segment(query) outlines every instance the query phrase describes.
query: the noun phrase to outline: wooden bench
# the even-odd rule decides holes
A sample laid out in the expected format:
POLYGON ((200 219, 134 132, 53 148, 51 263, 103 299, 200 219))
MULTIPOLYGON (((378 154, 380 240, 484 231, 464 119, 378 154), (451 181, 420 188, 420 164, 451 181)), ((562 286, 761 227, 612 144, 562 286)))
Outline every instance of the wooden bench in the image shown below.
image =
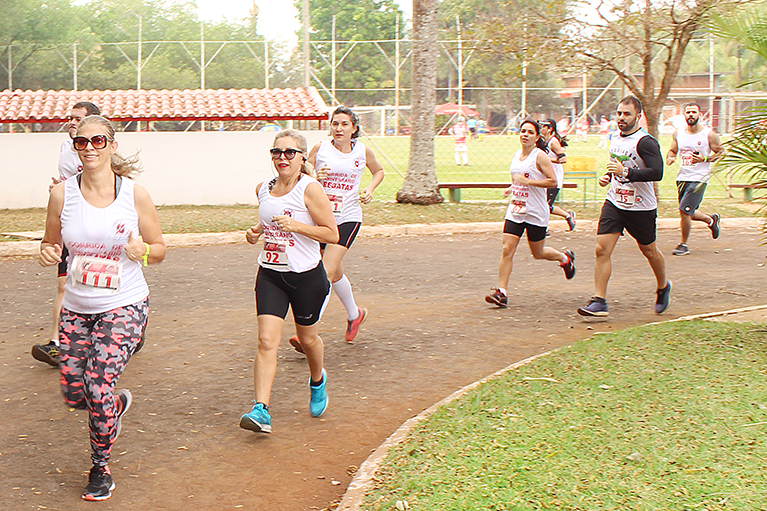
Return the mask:
POLYGON ((730 184, 727 186, 731 189, 743 189, 744 198, 744 202, 751 202, 753 199, 753 190, 767 188, 767 183, 754 183, 750 184, 730 184))
MULTIPOLYGON (((438 189, 447 189, 449 192, 449 201, 456 203, 461 203, 461 190, 465 188, 481 189, 484 188, 508 188, 511 184, 507 182, 503 183, 499 182, 448 182, 444 183, 438 183, 438 189)), ((563 182, 563 188, 577 188, 577 183, 563 182)))

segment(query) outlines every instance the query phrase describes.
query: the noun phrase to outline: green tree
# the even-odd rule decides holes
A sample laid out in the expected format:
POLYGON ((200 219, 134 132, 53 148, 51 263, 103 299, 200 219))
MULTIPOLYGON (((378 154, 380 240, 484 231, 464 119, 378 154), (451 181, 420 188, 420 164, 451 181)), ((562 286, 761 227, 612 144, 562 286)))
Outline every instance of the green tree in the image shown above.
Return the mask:
MULTIPOLYGON (((565 40, 562 30, 574 5, 573 0, 445 0, 440 6, 441 26, 446 39, 455 39, 458 19, 463 26, 463 36, 470 44, 464 43, 464 53, 473 52, 464 70, 464 83, 482 87, 520 87, 524 79, 531 89, 555 86, 557 78, 553 74, 563 67, 558 63, 562 56, 561 47, 565 40)), ((527 103, 537 109, 538 105, 564 105, 563 101, 548 92, 531 90, 527 95, 527 103)), ((505 103, 507 115, 521 108, 521 94, 506 92, 497 96, 494 102, 505 103)), ((479 105, 483 118, 488 116, 489 96, 485 94, 473 99, 479 105)))
MULTIPOLYGON (((69 41, 71 35, 77 28, 77 20, 68 0, 15 0, 3 2, 3 11, 0 17, 0 77, 1 85, 13 88, 25 88, 26 83, 39 77, 38 73, 27 64, 34 55, 54 53, 55 44, 69 41)), ((45 55, 51 63, 57 61, 57 56, 45 55)), ((61 64, 60 59, 57 64, 61 64)))
POLYGON ((595 70, 608 70, 615 74, 642 103, 649 133, 657 137, 661 112, 680 69, 685 52, 692 39, 701 29, 709 16, 717 12, 730 12, 749 0, 689 0, 685 2, 654 2, 650 0, 623 0, 617 3, 600 3, 594 14, 596 21, 584 20, 568 23, 572 36, 569 47, 574 63, 595 70), (639 69, 633 69, 632 64, 639 59, 639 69))
MULTIPOLYGON (((392 59, 394 54, 394 43, 380 43, 381 50, 371 43, 359 44, 349 51, 353 44, 360 41, 391 40, 395 38, 396 21, 401 12, 393 0, 358 0, 354 2, 339 2, 335 0, 310 0, 310 39, 314 46, 311 52, 311 66, 324 86, 317 86, 329 103, 334 103, 324 89, 331 90, 333 78, 331 60, 333 33, 333 21, 335 17, 335 40, 349 43, 336 43, 337 67, 335 89, 364 89, 360 91, 338 91, 336 95, 340 102, 348 105, 361 104, 372 104, 378 101, 392 102, 391 93, 371 90, 393 85, 394 69, 380 50, 386 52, 392 59), (348 52, 348 56, 340 62, 348 52)), ((300 12, 303 0, 295 0, 295 4, 300 12)), ((298 31, 298 37, 302 41, 302 32, 298 31)))

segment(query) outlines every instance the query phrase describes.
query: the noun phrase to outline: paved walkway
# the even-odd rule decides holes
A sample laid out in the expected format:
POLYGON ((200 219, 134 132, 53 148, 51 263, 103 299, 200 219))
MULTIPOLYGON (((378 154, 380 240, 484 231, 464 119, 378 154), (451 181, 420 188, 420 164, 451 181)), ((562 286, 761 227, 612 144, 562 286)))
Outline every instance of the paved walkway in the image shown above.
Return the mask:
MULTIPOLYGON (((500 223, 370 228, 357 242, 344 263, 359 303, 372 311, 354 345, 342 340, 346 320, 338 300, 332 298, 322 323, 331 406, 320 420, 309 417, 306 360, 283 342, 273 396, 273 435, 260 437, 236 427, 252 393, 252 360, 256 345, 253 287, 257 249, 241 242, 243 233, 166 237, 172 247, 165 262, 144 270, 153 292, 147 346, 129 365, 119 384, 132 389, 135 399, 111 462, 118 489, 99 509, 324 509, 341 498, 356 469, 404 422, 463 387, 516 362, 600 332, 659 320, 651 311, 655 285, 646 262, 630 239, 622 239, 616 248, 609 298, 612 315, 607 321, 585 321, 574 312, 593 293, 593 225, 582 221, 577 232, 566 232, 563 223, 554 224, 547 245, 572 248, 577 253, 578 275, 568 282, 554 263, 533 260, 524 246, 514 262, 512 305, 507 309, 494 309, 481 299, 495 283, 500 252, 500 223)), ((0 495, 0 509, 91 509, 79 498, 88 464, 85 415, 62 408, 56 370, 31 360, 28 348, 46 337, 55 285, 54 271, 40 268, 32 258, 40 245, 32 241, 28 252, 0 259, 0 431, 0 468, 7 490, 0 495)), ((672 306, 664 319, 767 303, 765 253, 758 221, 725 220, 722 238, 712 241, 706 229, 694 229, 689 257, 667 257, 668 271, 675 284, 672 306)), ((675 222, 661 223, 659 244, 666 255, 679 242, 675 222)), ((283 339, 292 335, 292 327, 285 326, 283 339)))

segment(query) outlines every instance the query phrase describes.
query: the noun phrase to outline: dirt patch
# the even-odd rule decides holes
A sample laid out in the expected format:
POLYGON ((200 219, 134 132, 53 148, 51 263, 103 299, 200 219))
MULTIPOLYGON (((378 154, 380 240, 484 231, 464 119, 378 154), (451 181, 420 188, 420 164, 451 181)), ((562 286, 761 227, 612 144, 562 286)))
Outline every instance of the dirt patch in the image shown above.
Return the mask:
MULTIPOLYGON (((343 342, 345 319, 340 302, 333 296, 320 329, 327 346, 330 407, 320 420, 308 415, 308 371, 303 357, 283 342, 272 401, 273 435, 257 435, 237 427, 239 416, 248 410, 252 392, 252 360, 256 345, 253 290, 256 250, 246 245, 170 249, 166 263, 146 270, 152 293, 147 345, 130 363, 118 386, 132 389, 135 399, 115 448, 111 465, 117 487, 111 499, 98 505, 100 509, 324 509, 341 497, 356 467, 401 423, 461 387, 521 359, 602 331, 658 320, 653 312, 654 278, 632 239, 622 239, 616 249, 609 295, 610 320, 588 323, 574 313, 592 294, 594 234, 556 232, 547 240, 551 246, 575 249, 579 273, 569 282, 555 264, 533 260, 521 245, 510 285, 510 308, 502 310, 489 307, 482 299, 496 280, 501 234, 421 236, 357 240, 345 263, 359 303, 370 308, 371 313, 354 345, 343 342)), ((3 475, 0 509, 89 509, 94 506, 79 500, 89 466, 87 414, 63 407, 56 371, 31 359, 28 348, 46 338, 55 283, 54 270, 39 268, 33 260, 1 261, 0 372, 0 469, 3 475)), ((764 253, 757 228, 724 229, 720 240, 709 240, 704 231, 693 231, 690 256, 672 257, 669 253, 679 240, 676 230, 660 230, 659 239, 675 289, 668 318, 766 303, 764 253)), ((293 333, 292 327, 284 328, 284 340, 293 333)))

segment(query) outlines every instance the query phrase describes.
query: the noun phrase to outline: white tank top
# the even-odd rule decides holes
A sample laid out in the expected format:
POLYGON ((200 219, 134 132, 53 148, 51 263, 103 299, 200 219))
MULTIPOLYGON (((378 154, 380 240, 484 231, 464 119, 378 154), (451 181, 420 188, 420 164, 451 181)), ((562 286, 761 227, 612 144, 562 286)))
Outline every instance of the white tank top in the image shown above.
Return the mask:
MULTIPOLYGON (((552 162, 557 184, 556 186, 558 189, 562 189, 564 178, 564 168, 562 164, 554 163, 552 162)), ((556 158, 557 156, 551 148, 550 143, 554 138, 553 135, 547 143, 547 153, 550 158, 556 158)))
MULTIPOLYGON (((619 176, 613 175, 610 182, 610 187, 605 198, 620 209, 638 211, 650 211, 657 208, 657 201, 652 182, 631 182, 627 179, 619 176)), ((644 130, 640 129, 628 136, 623 136, 620 130, 616 131, 611 135, 609 150, 611 158, 620 161, 625 168, 646 168, 647 166, 637 152, 637 145, 642 138, 650 135, 644 130)))
POLYGON ((362 209, 359 202, 359 188, 363 172, 366 166, 366 146, 357 140, 353 145, 351 152, 347 154, 340 151, 329 141, 322 141, 315 157, 315 169, 319 169, 324 165, 328 165, 330 169, 328 176, 322 183, 326 193, 329 197, 337 225, 347 222, 362 222, 362 209))
POLYGON ((99 208, 88 203, 82 195, 77 178, 65 180, 64 202, 60 219, 63 243, 69 251, 67 281, 62 306, 71 311, 86 314, 97 314, 136 303, 148 297, 149 290, 143 275, 140 261, 130 261, 124 251, 130 233, 138 237, 138 214, 135 207, 134 181, 123 177, 117 198, 107 207, 99 208), (86 256, 115 262, 122 267, 118 290, 82 285, 76 281, 75 260, 78 256, 86 256))
MULTIPOLYGON (((513 183, 512 188, 511 200, 504 219, 519 223, 528 223, 536 226, 547 227, 549 222, 549 209, 546 188, 524 185, 513 183), (515 208, 515 201, 518 208, 524 201, 524 213, 515 213, 520 210, 515 208)), ((536 147, 531 152, 524 160, 520 160, 522 150, 518 150, 514 155, 510 167, 511 174, 522 174, 530 180, 542 180, 547 178, 537 167, 536 161, 539 154, 544 152, 536 147)))
POLYGON ((73 147, 73 142, 71 138, 69 138, 61 144, 60 155, 58 167, 60 178, 63 180, 70 178, 82 171, 82 164, 80 159, 73 147))
POLYGON ((709 128, 704 128, 696 134, 688 134, 685 129, 677 131, 676 138, 679 152, 680 162, 680 168, 677 177, 677 181, 709 182, 710 174, 710 162, 692 163, 692 157, 694 152, 699 152, 701 156, 705 157, 710 155, 710 150, 708 138, 709 134, 709 128))
POLYGON ((299 222, 310 225, 316 225, 309 212, 305 202, 305 191, 307 186, 318 181, 303 173, 295 186, 284 196, 278 197, 272 196, 269 187, 270 182, 263 182, 258 190, 259 210, 259 215, 263 228, 263 248, 258 258, 259 265, 276 271, 302 273, 315 268, 321 260, 319 242, 300 234, 280 231, 276 223, 271 221, 273 216, 287 215, 299 222))

